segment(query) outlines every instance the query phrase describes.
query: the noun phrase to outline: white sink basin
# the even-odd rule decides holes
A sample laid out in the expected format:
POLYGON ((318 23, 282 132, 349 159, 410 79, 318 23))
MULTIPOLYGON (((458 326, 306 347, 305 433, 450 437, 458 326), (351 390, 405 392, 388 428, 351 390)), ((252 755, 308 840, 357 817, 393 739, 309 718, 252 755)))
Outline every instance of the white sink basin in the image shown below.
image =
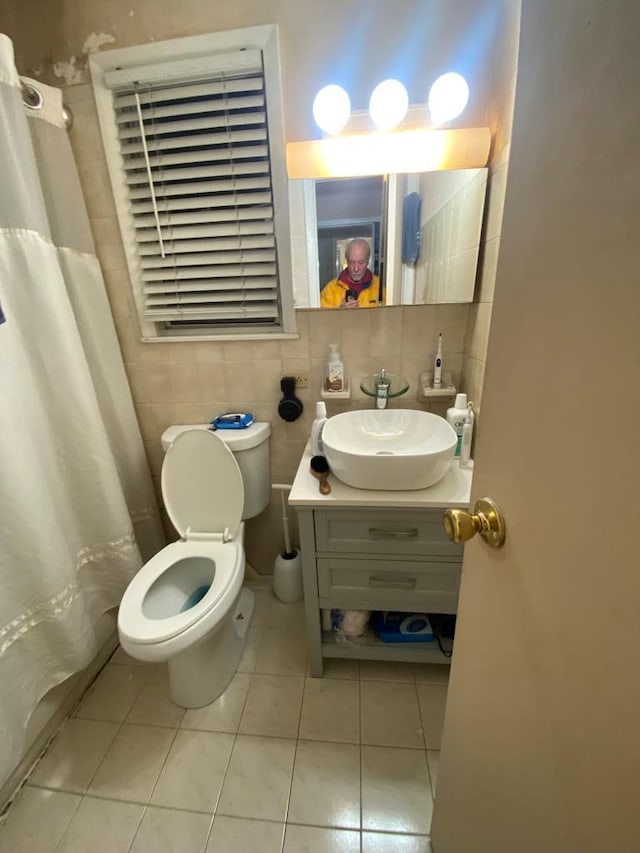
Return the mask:
POLYGON ((417 410, 386 409, 382 410, 359 410, 342 413, 330 418, 325 424, 322 435, 325 454, 332 472, 345 483, 356 488, 382 490, 409 490, 422 489, 435 484, 447 473, 454 455, 457 438, 455 431, 444 418, 434 414, 417 410))

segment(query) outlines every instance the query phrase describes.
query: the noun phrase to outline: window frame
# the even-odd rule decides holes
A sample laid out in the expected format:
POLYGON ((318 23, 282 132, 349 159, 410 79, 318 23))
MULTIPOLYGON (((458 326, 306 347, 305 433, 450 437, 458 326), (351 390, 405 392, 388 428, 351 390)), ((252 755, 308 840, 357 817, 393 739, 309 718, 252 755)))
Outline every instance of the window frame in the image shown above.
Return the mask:
POLYGON ((273 339, 295 336, 295 316, 291 261, 288 178, 286 171, 284 123, 277 24, 266 25, 182 38, 96 53, 91 55, 89 63, 100 128, 131 285, 142 340, 153 342, 220 340, 273 339), (209 57, 244 49, 256 49, 262 51, 270 153, 270 160, 279 287, 280 323, 273 326, 240 326, 233 328, 211 324, 200 328, 164 329, 162 323, 148 320, 144 316, 142 282, 138 280, 138 253, 129 205, 126 179, 117 132, 112 90, 106 85, 106 76, 121 69, 129 69, 161 63, 169 67, 174 61, 188 67, 193 64, 193 78, 203 75, 209 57))

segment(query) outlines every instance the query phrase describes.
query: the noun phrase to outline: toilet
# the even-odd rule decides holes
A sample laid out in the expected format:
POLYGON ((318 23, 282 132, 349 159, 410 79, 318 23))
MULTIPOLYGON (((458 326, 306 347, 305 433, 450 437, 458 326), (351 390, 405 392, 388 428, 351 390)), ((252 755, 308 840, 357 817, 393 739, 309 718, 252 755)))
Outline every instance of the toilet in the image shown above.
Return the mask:
POLYGON ((210 704, 224 691, 236 671, 244 649, 254 607, 254 593, 242 586, 245 568, 244 521, 264 511, 270 499, 269 444, 270 424, 255 422, 248 429, 211 431, 208 425, 170 426, 161 437, 165 453, 160 480, 166 510, 181 539, 165 547, 141 568, 124 593, 117 617, 120 644, 129 655, 145 662, 168 662, 170 696, 177 705, 190 709, 210 704))

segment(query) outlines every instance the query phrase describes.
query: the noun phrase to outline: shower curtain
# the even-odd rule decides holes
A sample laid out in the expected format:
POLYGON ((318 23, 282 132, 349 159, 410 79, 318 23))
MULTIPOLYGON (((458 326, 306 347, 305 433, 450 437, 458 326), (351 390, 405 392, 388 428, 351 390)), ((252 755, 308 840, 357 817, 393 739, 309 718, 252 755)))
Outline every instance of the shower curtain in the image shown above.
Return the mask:
POLYGON ((164 544, 154 494, 99 264, 95 255, 79 181, 63 120, 61 92, 30 80, 45 97, 42 109, 25 109, 10 39, 0 34, 0 745, 0 787, 22 756, 26 726, 38 701, 54 686, 87 666, 98 651, 94 628, 101 615, 118 604, 129 581, 144 562, 164 544))

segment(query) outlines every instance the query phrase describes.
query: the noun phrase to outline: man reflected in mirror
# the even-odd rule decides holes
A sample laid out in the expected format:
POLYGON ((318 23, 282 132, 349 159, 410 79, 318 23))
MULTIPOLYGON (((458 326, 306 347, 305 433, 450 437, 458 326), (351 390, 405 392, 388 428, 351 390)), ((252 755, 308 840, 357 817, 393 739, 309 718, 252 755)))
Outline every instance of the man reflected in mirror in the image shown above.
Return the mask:
POLYGON ((345 252, 346 266, 336 279, 329 281, 323 288, 320 295, 320 308, 348 308, 373 307, 380 305, 380 281, 378 276, 373 274, 369 266, 371 251, 369 244, 365 238, 355 238, 347 244, 345 252))

